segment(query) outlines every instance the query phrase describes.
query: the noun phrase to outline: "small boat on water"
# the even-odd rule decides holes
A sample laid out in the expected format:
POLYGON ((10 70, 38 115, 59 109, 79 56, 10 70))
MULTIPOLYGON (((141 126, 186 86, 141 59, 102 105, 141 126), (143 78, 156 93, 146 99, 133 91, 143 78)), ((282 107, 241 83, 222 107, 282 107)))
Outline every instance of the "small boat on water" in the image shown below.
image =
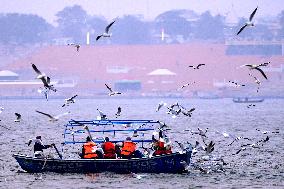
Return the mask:
MULTIPOLYGON (((60 154, 56 147, 56 150, 58 154, 58 158, 51 158, 47 157, 43 158, 38 158, 30 156, 18 154, 14 154, 13 156, 19 164, 23 170, 31 173, 40 172, 74 173, 95 173, 104 172, 127 173, 182 173, 186 171, 186 167, 189 165, 191 157, 192 149, 190 144, 185 150, 169 154, 154 156, 149 155, 141 158, 121 159, 90 159, 70 158, 65 158, 64 149, 68 144, 75 145, 84 143, 82 134, 99 133, 100 135, 106 133, 113 134, 112 138, 121 133, 125 134, 131 132, 140 133, 140 138, 131 141, 140 144, 142 148, 144 144, 150 143, 153 141, 151 140, 144 139, 147 131, 153 131, 155 125, 158 125, 159 121, 147 120, 101 120, 79 121, 72 120, 65 126, 63 147, 60 154), (106 127, 115 127, 118 126, 124 126, 119 129, 106 129, 106 127), (86 125, 93 128, 86 131, 81 128, 86 128, 86 125), (104 128, 102 129, 95 129, 97 128, 104 128), (135 128, 130 128, 134 126, 135 128)), ((97 143, 102 143, 105 141, 101 138, 95 138, 93 141, 97 143)), ((115 143, 123 141, 114 139, 111 141, 115 143)))
POLYGON ((238 98, 233 98, 233 102, 238 103, 259 103, 264 101, 264 100, 263 98, 259 98, 245 97, 236 97, 238 98))

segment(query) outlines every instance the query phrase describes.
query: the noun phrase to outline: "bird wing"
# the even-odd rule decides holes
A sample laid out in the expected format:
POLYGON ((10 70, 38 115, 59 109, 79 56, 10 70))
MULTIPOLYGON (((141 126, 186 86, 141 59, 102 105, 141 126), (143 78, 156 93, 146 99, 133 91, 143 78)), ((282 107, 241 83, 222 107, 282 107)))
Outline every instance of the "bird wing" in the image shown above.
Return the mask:
POLYGON ((53 119, 54 117, 49 114, 42 112, 36 110, 36 112, 44 115, 48 116, 48 117, 53 119))
POLYGON ((249 20, 250 21, 252 21, 253 18, 258 8, 258 6, 251 14, 249 20))
POLYGON ((33 65, 32 63, 32 67, 34 70, 38 75, 42 75, 42 74, 37 68, 34 63, 33 65))
POLYGON ((111 88, 106 84, 105 85, 110 92, 113 92, 111 88))
POLYGON ((197 64, 199 65, 195 68, 199 69, 200 66, 204 66, 206 64, 197 64))
POLYGON ((19 119, 21 118, 21 114, 17 113, 15 113, 15 114, 18 120, 19 119))
POLYGON ((99 35, 96 37, 96 41, 100 39, 102 36, 103 35, 99 35))
POLYGON ((101 110, 97 109, 101 117, 107 116, 101 111, 101 110))
POLYGON ((266 80, 267 78, 267 77, 263 71, 263 70, 259 68, 254 68, 257 70, 263 75, 266 80))
POLYGON ((41 77, 43 78, 40 78, 45 87, 48 87, 49 86, 47 81, 45 77, 41 77))
POLYGON ((237 35, 239 35, 244 29, 247 25, 246 23, 238 32, 237 35))
POLYGON ((108 33, 111 26, 114 24, 115 20, 109 24, 105 29, 105 32, 108 33))
POLYGON ((47 77, 46 80, 47 84, 50 84, 50 77, 47 77))
POLYGON ((74 96, 69 99, 72 100, 78 96, 79 95, 74 95, 74 96))

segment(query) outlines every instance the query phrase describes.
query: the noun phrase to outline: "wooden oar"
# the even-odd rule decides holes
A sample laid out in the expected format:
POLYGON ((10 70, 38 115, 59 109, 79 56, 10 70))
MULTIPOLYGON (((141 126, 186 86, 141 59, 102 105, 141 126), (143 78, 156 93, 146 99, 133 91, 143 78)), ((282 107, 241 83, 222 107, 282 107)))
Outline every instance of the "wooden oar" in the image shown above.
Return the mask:
POLYGON ((60 159, 64 158, 62 156, 62 153, 61 155, 55 144, 53 145, 52 145, 56 151, 58 155, 60 158, 60 159))
POLYGON ((87 132, 89 137, 90 137, 91 141, 93 141, 93 139, 89 130, 88 126, 86 125, 85 124, 84 128, 87 132))

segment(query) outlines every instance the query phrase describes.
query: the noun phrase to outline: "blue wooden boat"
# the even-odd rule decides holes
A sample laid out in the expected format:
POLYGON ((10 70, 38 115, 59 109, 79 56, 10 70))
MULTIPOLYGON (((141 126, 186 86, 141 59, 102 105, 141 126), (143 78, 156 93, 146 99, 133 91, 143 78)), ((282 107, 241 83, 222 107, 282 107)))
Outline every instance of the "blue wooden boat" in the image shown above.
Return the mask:
MULTIPOLYGON (((64 155, 58 153, 60 158, 37 158, 25 155, 15 154, 13 156, 19 164, 23 170, 31 173, 40 172, 74 173, 97 173, 104 172, 127 173, 182 173, 186 171, 186 167, 189 165, 191 157, 192 148, 190 145, 184 150, 179 152, 157 156, 150 156, 141 158, 121 159, 84 159, 64 158, 64 155)), ((103 126, 109 126, 113 127, 118 125, 133 124, 154 125, 159 123, 157 121, 149 120, 103 120, 77 121, 71 120, 65 127, 63 147, 69 144, 81 144, 85 142, 78 140, 74 137, 74 133, 78 134, 89 133, 100 133, 98 134, 106 133, 133 132, 145 132, 154 130, 153 127, 130 129, 128 128, 122 129, 104 129, 102 130, 94 129, 103 126), (88 125, 94 127, 87 132, 82 129, 77 129, 70 133, 70 126, 73 130, 76 127, 82 127, 88 125), (69 135, 72 135, 70 140, 69 135)), ((132 140, 132 141, 142 145, 146 143, 152 142, 152 140, 140 139, 132 140)), ((100 143, 105 142, 97 137, 93 142, 100 143)), ((123 140, 111 140, 114 142, 120 142, 123 140)))

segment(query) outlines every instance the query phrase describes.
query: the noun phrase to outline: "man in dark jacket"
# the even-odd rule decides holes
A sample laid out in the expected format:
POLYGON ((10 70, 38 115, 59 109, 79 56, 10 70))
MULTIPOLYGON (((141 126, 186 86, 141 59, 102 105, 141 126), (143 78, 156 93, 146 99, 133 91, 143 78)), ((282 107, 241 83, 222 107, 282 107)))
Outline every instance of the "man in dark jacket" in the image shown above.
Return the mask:
MULTIPOLYGON (((45 157, 44 156, 43 151, 43 149, 46 149, 54 146, 55 144, 52 143, 51 145, 43 145, 41 138, 41 136, 37 136, 35 141, 34 142, 34 157, 41 158, 45 157)), ((31 143, 31 141, 30 141, 28 145, 32 144, 31 143)))

